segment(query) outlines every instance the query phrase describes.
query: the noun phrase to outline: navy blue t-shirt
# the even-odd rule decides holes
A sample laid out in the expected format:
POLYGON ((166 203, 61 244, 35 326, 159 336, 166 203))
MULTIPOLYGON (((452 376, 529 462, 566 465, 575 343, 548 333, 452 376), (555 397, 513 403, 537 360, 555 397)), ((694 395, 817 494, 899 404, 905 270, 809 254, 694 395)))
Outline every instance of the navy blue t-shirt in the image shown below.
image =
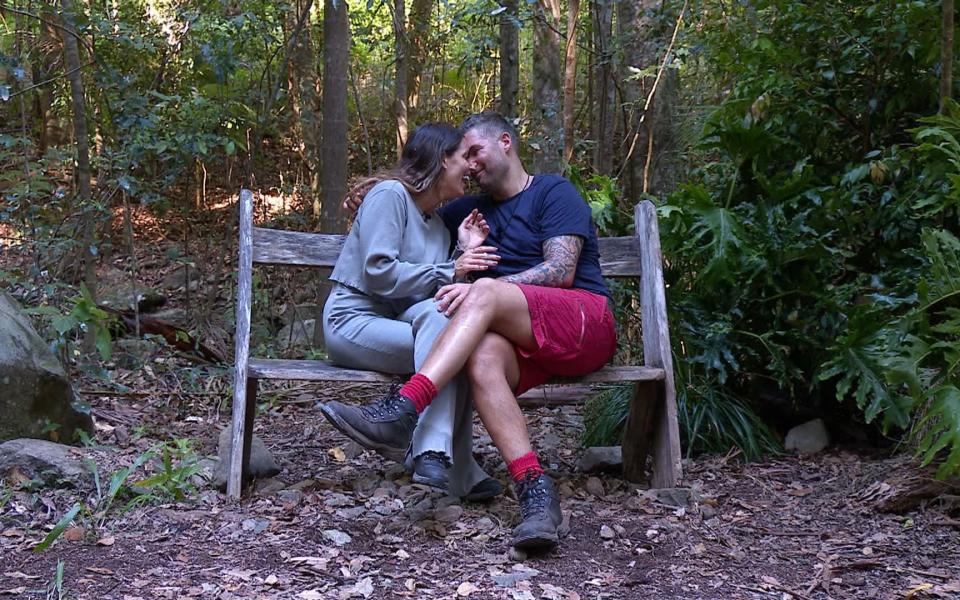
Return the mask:
POLYGON ((494 202, 487 194, 461 197, 440 208, 438 212, 452 233, 452 239, 456 241, 458 225, 475 207, 483 214, 490 228, 490 233, 484 244, 496 247, 501 260, 495 269, 481 272, 481 276, 499 277, 525 271, 544 261, 542 243, 549 238, 567 235, 577 235, 584 240, 572 287, 583 289, 607 296, 611 296, 601 274, 597 236, 590 209, 571 182, 558 175, 537 175, 526 190, 502 202, 494 202))

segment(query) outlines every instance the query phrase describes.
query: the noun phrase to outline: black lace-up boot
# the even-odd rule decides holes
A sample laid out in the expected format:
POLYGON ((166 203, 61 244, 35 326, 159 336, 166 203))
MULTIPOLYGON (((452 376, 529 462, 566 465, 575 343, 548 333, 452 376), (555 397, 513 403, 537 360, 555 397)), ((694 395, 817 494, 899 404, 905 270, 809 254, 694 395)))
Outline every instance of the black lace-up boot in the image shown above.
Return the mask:
POLYGON ((446 491, 449 485, 449 470, 451 465, 449 460, 443 452, 435 451, 430 450, 423 453, 414 458, 413 463, 413 468, 412 481, 446 491))
POLYGON ((341 432, 366 448, 371 449, 397 462, 402 462, 410 444, 411 438, 418 419, 413 403, 395 390, 391 390, 387 395, 363 406, 353 406, 334 401, 321 405, 321 411, 328 421, 341 432))
POLYGON ((527 551, 549 549, 558 543, 558 529, 562 522, 562 516, 558 494, 551 479, 543 473, 529 475, 514 486, 521 510, 522 521, 514 530, 513 546, 518 549, 527 551))

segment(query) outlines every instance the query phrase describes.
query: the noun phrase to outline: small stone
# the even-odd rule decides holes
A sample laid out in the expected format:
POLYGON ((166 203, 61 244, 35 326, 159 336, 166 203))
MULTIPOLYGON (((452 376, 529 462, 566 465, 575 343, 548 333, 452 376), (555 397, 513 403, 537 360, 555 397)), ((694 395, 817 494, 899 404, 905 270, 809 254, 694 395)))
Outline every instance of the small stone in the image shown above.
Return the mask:
POLYGON ((528 556, 526 552, 517 548, 511 547, 508 553, 509 560, 516 562, 522 562, 526 560, 528 556))
POLYGON ((613 539, 617 536, 613 529, 606 525, 602 525, 599 534, 601 538, 606 539, 613 539))
POLYGON ((590 477, 587 481, 585 487, 587 492, 596 497, 600 498, 604 497, 605 493, 604 487, 602 482, 599 478, 595 477, 590 477))
POLYGON ((824 423, 822 419, 818 418, 807 422, 791 429, 787 434, 784 444, 785 449, 792 450, 804 455, 813 454, 817 453, 825 449, 829 444, 829 437, 824 423))
MULTIPOLYGON (((272 477, 280 473, 280 468, 264 443, 258 436, 254 435, 252 439, 248 473, 248 477, 263 478, 272 477)), ((220 433, 218 443, 218 453, 219 461, 211 483, 221 489, 225 489, 228 475, 231 455, 232 424, 223 429, 220 433)))
POLYGON ((654 502, 678 508, 685 507, 694 502, 698 501, 700 497, 698 492, 690 488, 660 488, 643 491, 643 495, 654 502))
POLYGON ((460 519, 463 514, 463 508, 458 505, 451 505, 439 509, 435 511, 435 519, 442 523, 449 524, 453 523, 460 519))
POLYGON ((619 472, 622 468, 622 451, 620 446, 611 446, 607 447, 593 447, 587 448, 581 458, 578 466, 581 471, 586 473, 595 472, 619 472))
POLYGON ((269 478, 258 480, 256 484, 256 493, 262 496, 268 496, 273 495, 281 491, 286 489, 286 484, 282 481, 276 478, 269 478))
POLYGON ((338 546, 342 546, 353 540, 347 533, 337 530, 329 529, 322 532, 323 537, 338 546))
POLYGON ((576 492, 573 487, 568 481, 564 481, 557 486, 557 489, 561 497, 568 498, 574 496, 576 492))
POLYGON ((365 507, 360 506, 356 507, 336 509, 335 514, 340 519, 349 521, 354 520, 365 514, 367 511, 365 507))

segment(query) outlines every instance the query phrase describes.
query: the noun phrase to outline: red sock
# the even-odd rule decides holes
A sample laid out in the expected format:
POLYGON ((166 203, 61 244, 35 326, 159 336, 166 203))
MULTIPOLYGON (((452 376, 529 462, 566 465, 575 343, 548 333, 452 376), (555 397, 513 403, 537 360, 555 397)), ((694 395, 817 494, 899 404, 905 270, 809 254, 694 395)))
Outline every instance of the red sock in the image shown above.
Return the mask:
POLYGON ((434 383, 427 377, 418 373, 413 376, 399 391, 400 394, 411 400, 418 414, 423 412, 431 403, 437 394, 437 389, 434 383))
POLYGON ((539 462, 536 453, 532 451, 508 463, 507 467, 511 477, 514 482, 519 482, 528 476, 532 474, 536 476, 545 473, 539 462))

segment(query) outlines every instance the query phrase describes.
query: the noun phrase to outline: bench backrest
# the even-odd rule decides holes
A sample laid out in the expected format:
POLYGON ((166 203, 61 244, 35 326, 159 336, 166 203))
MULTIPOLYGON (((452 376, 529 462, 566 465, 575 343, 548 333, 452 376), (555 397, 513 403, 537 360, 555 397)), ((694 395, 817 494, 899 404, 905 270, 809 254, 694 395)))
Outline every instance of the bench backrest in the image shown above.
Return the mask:
MULTIPOLYGON (((252 231, 253 259, 254 264, 265 264, 299 266, 333 267, 344 243, 346 235, 309 233, 253 227, 252 231)), ((599 238, 601 267, 604 277, 640 277, 641 271, 637 241, 635 236, 599 238)))

